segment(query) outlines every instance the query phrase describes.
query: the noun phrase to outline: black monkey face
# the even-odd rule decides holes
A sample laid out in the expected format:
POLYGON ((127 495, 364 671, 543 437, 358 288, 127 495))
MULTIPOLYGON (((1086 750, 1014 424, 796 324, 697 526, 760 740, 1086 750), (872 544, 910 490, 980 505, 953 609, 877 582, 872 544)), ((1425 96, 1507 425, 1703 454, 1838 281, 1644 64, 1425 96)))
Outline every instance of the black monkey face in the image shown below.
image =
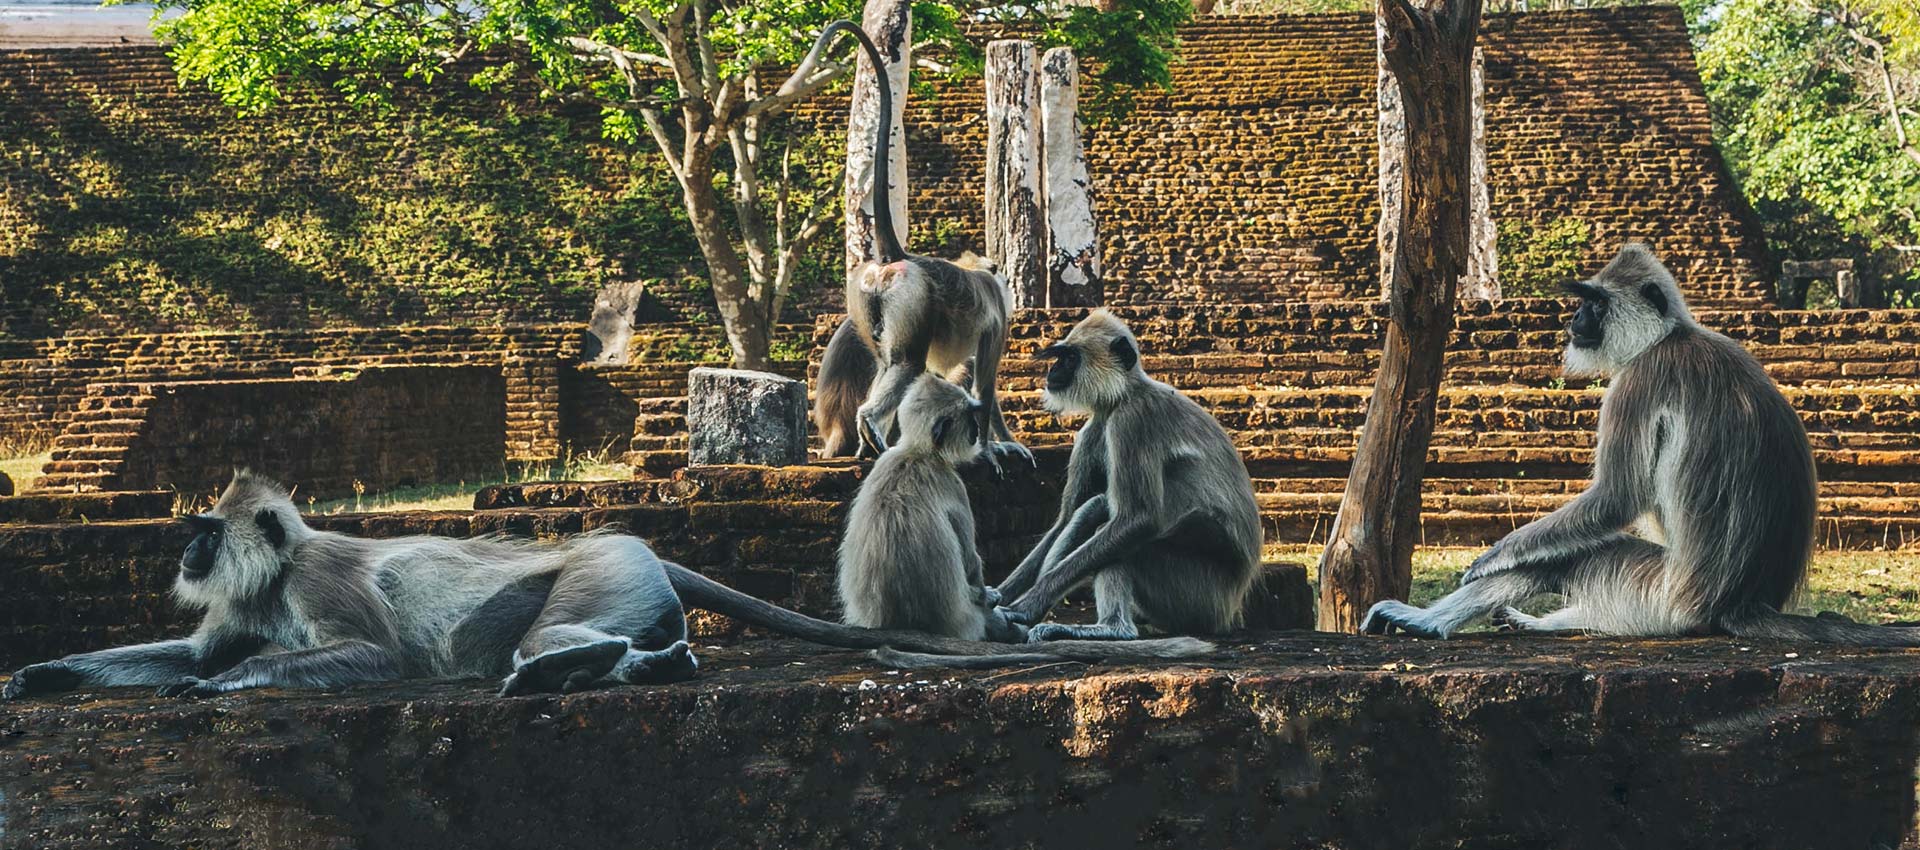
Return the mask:
POLYGON ((1042 350, 1039 355, 1054 360, 1046 375, 1046 386, 1049 391, 1057 392, 1062 391, 1072 386, 1082 363, 1082 354, 1078 348, 1061 342, 1042 350))
POLYGON ((1611 300, 1603 289, 1583 282, 1573 282, 1564 285, 1567 292, 1580 296, 1581 302, 1568 328, 1572 345, 1577 348, 1598 349, 1604 341, 1605 324, 1611 300))
POLYGON ((212 573, 225 536, 225 520, 206 514, 184 516, 180 519, 194 529, 196 534, 184 553, 181 563, 181 576, 190 581, 202 581, 212 573))

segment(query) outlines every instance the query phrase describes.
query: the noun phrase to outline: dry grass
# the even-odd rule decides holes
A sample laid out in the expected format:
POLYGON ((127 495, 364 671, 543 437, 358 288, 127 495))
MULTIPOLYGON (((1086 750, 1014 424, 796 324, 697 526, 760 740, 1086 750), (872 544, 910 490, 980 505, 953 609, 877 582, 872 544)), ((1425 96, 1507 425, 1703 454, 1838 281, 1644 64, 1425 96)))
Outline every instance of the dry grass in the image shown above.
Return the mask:
POLYGON ((15 451, 11 452, 0 450, 0 472, 5 474, 13 481, 17 491, 23 491, 32 487, 35 480, 40 476, 42 467, 51 460, 51 451, 44 450, 15 451))
POLYGON ((483 487, 505 484, 559 480, 584 481, 623 480, 632 477, 632 468, 612 458, 609 453, 575 455, 557 467, 530 467, 512 471, 506 477, 495 480, 433 484, 360 494, 353 497, 323 501, 304 501, 301 509, 308 514, 379 513, 414 511, 468 510, 472 508, 474 496, 483 487))
MULTIPOLYGON (((1807 591, 1800 604, 1804 612, 1833 611, 1866 623, 1920 620, 1920 550, 1876 552, 1830 551, 1817 553, 1809 573, 1807 591)), ((1411 603, 1427 605, 1457 587, 1460 575, 1482 550, 1477 548, 1437 548, 1417 549, 1414 558, 1414 571, 1411 603)), ((1314 575, 1321 552, 1321 546, 1270 546, 1266 557, 1271 560, 1294 561, 1308 565, 1310 578, 1314 575)), ((1557 607, 1558 603, 1549 596, 1524 607, 1536 614, 1557 607)))

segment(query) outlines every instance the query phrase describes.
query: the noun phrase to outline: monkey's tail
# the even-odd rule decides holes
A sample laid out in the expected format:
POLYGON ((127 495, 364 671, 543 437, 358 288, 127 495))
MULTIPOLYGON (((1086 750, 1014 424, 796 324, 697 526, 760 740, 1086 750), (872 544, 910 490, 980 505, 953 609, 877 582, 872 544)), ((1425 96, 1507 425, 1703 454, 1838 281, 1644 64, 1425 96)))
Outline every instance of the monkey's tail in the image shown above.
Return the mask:
POLYGON ((1133 660, 1158 660, 1194 657, 1211 652, 1216 648, 1212 643, 1192 637, 1121 641, 1055 641, 1031 645, 1028 651, 1002 652, 979 655, 951 655, 901 651, 889 648, 873 650, 872 657, 885 666, 904 669, 932 668, 988 669, 1023 664, 1051 664, 1055 663, 1133 660))
POLYGON ((1193 638, 1173 638, 1131 641, 1060 641, 1030 645, 1020 652, 1008 653, 1008 644, 952 638, 915 631, 861 628, 823 621, 772 604, 726 586, 678 564, 662 561, 673 589, 684 604, 710 610, 781 634, 831 646, 858 649, 897 649, 917 653, 950 656, 1000 657, 1008 659, 982 666, 1024 663, 1023 659, 1096 661, 1109 660, 1141 660, 1192 657, 1215 651, 1213 643, 1193 638))
POLYGON ((1737 637, 1795 642, 1813 642, 1860 646, 1901 647, 1920 647, 1920 628, 1862 624, 1838 615, 1811 616, 1784 614, 1763 606, 1757 606, 1722 619, 1719 627, 1737 637))

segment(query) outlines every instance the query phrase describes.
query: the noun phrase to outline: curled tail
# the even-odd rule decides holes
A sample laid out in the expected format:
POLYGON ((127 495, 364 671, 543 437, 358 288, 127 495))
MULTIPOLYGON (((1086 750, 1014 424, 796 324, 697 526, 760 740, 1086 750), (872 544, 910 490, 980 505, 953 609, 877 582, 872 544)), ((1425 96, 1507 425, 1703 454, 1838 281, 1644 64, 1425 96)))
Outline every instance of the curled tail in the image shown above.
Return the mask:
MULTIPOLYGON (((887 180, 890 172, 889 154, 892 119, 893 94, 887 78, 886 63, 868 34, 857 24, 847 19, 830 23, 825 27, 791 79, 795 82, 809 77, 837 35, 844 32, 854 36, 864 51, 875 74, 878 112, 872 158, 872 185, 870 199, 873 208, 875 253, 880 263, 888 264, 907 259, 908 255, 901 244, 892 213, 887 180)), ((789 93, 792 82, 782 87, 780 93, 789 93)))
MULTIPOLYGON (((1026 659, 1095 661, 1106 660, 1139 660, 1192 657, 1214 651, 1215 645, 1192 637, 1133 641, 1061 641, 1030 645, 1010 654, 1008 644, 960 639, 907 630, 870 629, 822 621, 772 604, 726 586, 675 563, 662 561, 671 585, 684 604, 719 613, 780 634, 830 646, 857 649, 894 649, 940 656, 966 656, 1004 659, 984 666, 1026 663, 1026 659)), ((900 666, 935 666, 928 664, 904 664, 900 666)), ((919 656, 902 656, 911 662, 919 656)))
POLYGON ((886 648, 875 650, 871 655, 881 664, 896 668, 941 668, 986 669, 1022 664, 1047 664, 1063 662, 1146 661, 1198 657, 1212 652, 1218 647, 1207 641, 1190 637, 1115 641, 1072 640, 1054 641, 1028 645, 1022 650, 997 652, 977 655, 953 655, 902 651, 886 648))
POLYGON ((1767 607, 1755 607, 1723 618, 1718 624, 1723 630, 1737 637, 1795 642, 1813 642, 1860 646, 1899 647, 1920 647, 1920 628, 1862 624, 1838 615, 1811 616, 1784 614, 1767 607))

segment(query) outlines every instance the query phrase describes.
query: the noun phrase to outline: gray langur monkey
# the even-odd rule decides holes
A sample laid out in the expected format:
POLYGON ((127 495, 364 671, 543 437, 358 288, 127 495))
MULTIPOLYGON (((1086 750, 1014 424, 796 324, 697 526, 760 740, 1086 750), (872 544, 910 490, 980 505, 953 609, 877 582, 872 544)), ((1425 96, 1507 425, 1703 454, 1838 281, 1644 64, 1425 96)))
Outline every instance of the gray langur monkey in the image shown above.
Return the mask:
POLYGON ((1024 642, 1027 630, 1009 621, 996 607, 999 598, 985 587, 971 506, 955 466, 975 456, 980 403, 953 384, 929 373, 920 376, 904 398, 898 416, 900 439, 879 457, 852 503, 838 557, 838 587, 846 624, 872 628, 909 628, 961 638, 1024 642))
MULTIPOLYGON (((983 656, 999 653, 1003 645, 905 631, 862 629, 814 619, 748 596, 657 556, 639 538, 600 531, 556 543, 419 536, 373 540, 307 527, 284 488, 241 470, 208 513, 183 518, 196 532, 182 559, 173 594, 185 605, 205 611, 199 627, 187 638, 78 654, 21 668, 0 690, 0 698, 15 699, 83 687, 160 686, 162 695, 198 697, 260 687, 336 687, 395 679, 506 676, 500 693, 567 692, 607 684, 672 682, 690 677, 698 665, 688 647, 683 602, 783 634, 833 646, 983 656)), ((1148 651, 1093 643, 1059 647, 1052 659, 1095 660, 1192 656, 1215 649, 1204 641, 1165 641, 1148 651)))
POLYGON ((163 695, 204 696, 257 687, 329 687, 410 677, 506 676, 501 695, 538 691, 569 691, 604 682, 662 682, 688 678, 695 670, 681 607, 653 553, 636 537, 590 534, 555 545, 496 539, 460 540, 422 536, 373 541, 309 528, 284 489, 266 479, 241 470, 207 513, 182 518, 195 530, 172 591, 182 604, 205 612, 198 629, 188 638, 79 654, 25 667, 8 682, 3 696, 13 698, 86 686, 158 685, 163 695))
POLYGON ((1125 324, 1104 310, 1095 310, 1059 343, 1040 352, 1053 361, 1047 373, 1043 401, 1050 411, 1091 416, 1075 438, 1057 521, 997 591, 1009 599, 1008 619, 1033 625, 1074 587, 1092 580, 1098 616, 1097 625, 1039 624, 1029 629, 1032 642, 1065 638, 1128 640, 1137 637, 1135 614, 1165 633, 1218 634, 1236 627, 1260 563, 1263 531, 1248 471, 1228 435, 1208 412, 1174 388, 1149 377, 1142 369, 1137 341, 1125 324))
POLYGON ((815 398, 812 421, 822 440, 820 456, 824 458, 853 457, 860 448, 858 410, 879 370, 877 360, 849 317, 841 322, 827 345, 815 383, 815 398))
MULTIPOLYGON (((1031 453, 1012 436, 997 398, 998 367, 1006 349, 1012 293, 991 265, 969 254, 957 262, 906 253, 901 244, 888 199, 889 143, 893 96, 884 73, 885 63, 868 35, 851 21, 836 21, 825 28, 791 80, 804 80, 841 32, 853 34, 875 70, 880 126, 876 128, 872 161, 872 192, 876 260, 856 266, 847 280, 846 302, 853 338, 836 332, 825 359, 851 363, 858 355, 852 351, 855 336, 877 362, 877 371, 854 418, 860 441, 858 456, 873 457, 887 449, 886 433, 903 398, 916 379, 929 369, 949 376, 973 358, 971 385, 983 405, 975 415, 979 421, 978 454, 999 470, 1002 454, 1034 461, 1031 453)), ((824 360, 816 396, 837 400, 849 394, 856 369, 836 370, 831 384, 824 360)))
POLYGON ((1801 419, 1755 358, 1734 341, 1693 321, 1672 276, 1644 245, 1629 244, 1594 279, 1566 285, 1582 301, 1570 324, 1564 368, 1568 375, 1611 377, 1600 411, 1592 484, 1568 504, 1502 538, 1467 569, 1460 588, 1424 610, 1394 600, 1377 603, 1362 622, 1362 632, 1446 637, 1483 615, 1493 614, 1499 624, 1519 632, 1581 631, 1642 636, 1723 633, 1746 638, 1920 647, 1920 629, 1861 625, 1843 619, 1784 614, 1801 589, 1812 548, 1817 492, 1814 463, 1801 419), (1528 616, 1509 607, 1541 593, 1562 593, 1568 603, 1545 617, 1528 616), (1665 540, 1662 546, 1627 533, 1642 518, 1665 540))

